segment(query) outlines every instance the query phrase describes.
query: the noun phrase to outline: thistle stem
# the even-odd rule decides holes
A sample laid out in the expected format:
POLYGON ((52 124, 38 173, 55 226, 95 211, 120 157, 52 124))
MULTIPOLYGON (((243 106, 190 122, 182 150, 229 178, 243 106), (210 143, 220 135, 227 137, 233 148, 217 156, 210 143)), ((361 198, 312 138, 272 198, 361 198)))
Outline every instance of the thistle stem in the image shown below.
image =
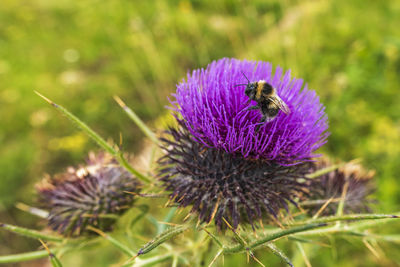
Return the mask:
POLYGON ((128 247, 121 243, 117 240, 111 236, 98 229, 91 226, 86 227, 91 231, 95 232, 107 240, 111 243, 122 252, 131 257, 132 257, 136 254, 128 248, 128 247))
MULTIPOLYGON (((48 256, 48 252, 45 250, 40 250, 42 251, 38 251, 23 253, 10 255, 0 256, 0 264, 7 263, 13 263, 32 260, 43 258, 45 258, 48 256)), ((57 249, 53 249, 53 254, 56 250, 57 252, 57 249)))
POLYGON ((55 103, 46 97, 35 91, 35 93, 45 100, 74 123, 84 132, 91 138, 101 147, 116 158, 118 162, 130 172, 136 176, 137 178, 146 183, 150 183, 151 179, 141 173, 132 167, 126 160, 123 156, 121 151, 116 150, 109 144, 99 135, 86 124, 73 114, 63 107, 55 103))
POLYGON ((358 220, 370 220, 375 219, 400 218, 396 215, 378 214, 347 214, 349 215, 335 216, 322 217, 315 219, 308 220, 304 221, 296 222, 290 225, 301 225, 313 223, 326 223, 339 221, 358 220))
POLYGON ((63 238, 61 237, 45 234, 39 231, 34 230, 21 227, 8 224, 0 223, 0 227, 11 232, 13 232, 17 234, 31 238, 57 242, 62 242, 63 238))
POLYGON ((232 247, 225 247, 224 250, 224 254, 233 253, 237 253, 247 251, 258 247, 267 243, 289 235, 302 232, 321 227, 326 226, 326 224, 324 223, 310 223, 312 224, 304 225, 287 229, 284 229, 260 238, 252 242, 247 246, 249 247, 245 247, 240 244, 237 245, 232 247))
POLYGON ((153 131, 150 130, 147 126, 132 109, 129 108, 118 96, 114 96, 114 100, 118 103, 128 116, 139 128, 151 141, 157 145, 161 145, 160 144, 153 131))

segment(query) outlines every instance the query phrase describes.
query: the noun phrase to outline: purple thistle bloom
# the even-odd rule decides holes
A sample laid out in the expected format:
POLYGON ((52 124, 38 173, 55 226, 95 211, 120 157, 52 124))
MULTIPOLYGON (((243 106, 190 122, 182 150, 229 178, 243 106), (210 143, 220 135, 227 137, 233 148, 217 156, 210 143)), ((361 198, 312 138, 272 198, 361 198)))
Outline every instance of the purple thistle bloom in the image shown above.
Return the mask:
POLYGON ((197 213, 201 222, 209 223, 213 220, 219 230, 226 228, 225 220, 236 229, 239 224, 249 223, 253 228, 256 222, 260 222, 268 217, 277 220, 282 209, 290 211, 289 203, 296 205, 298 201, 308 196, 310 183, 306 176, 310 169, 313 152, 326 142, 328 125, 323 106, 314 92, 302 87, 302 80, 291 79, 288 71, 282 78, 282 70, 278 67, 273 75, 270 63, 229 59, 222 59, 212 63, 205 69, 196 70, 177 86, 173 110, 178 123, 178 129, 170 128, 166 137, 161 139, 166 154, 159 160, 160 167, 157 173, 165 188, 171 192, 170 199, 181 207, 191 206, 191 212, 197 213), (262 115, 260 110, 249 110, 248 97, 245 93, 247 78, 252 82, 263 80, 275 87, 278 95, 287 105, 290 110, 289 115, 280 111, 274 119, 264 124, 258 129, 262 115))
POLYGON ((221 149, 231 154, 240 154, 246 158, 260 158, 273 161, 282 164, 289 165, 308 160, 316 155, 311 154, 326 142, 328 126, 324 108, 315 92, 308 89, 307 85, 302 89, 303 81, 299 79, 291 79, 289 70, 282 76, 283 72, 281 68, 277 67, 274 74, 271 63, 251 61, 224 58, 213 62, 204 69, 195 70, 187 76, 187 80, 179 84, 175 95, 174 110, 182 117, 186 127, 196 140, 206 146, 221 149), (247 83, 245 76, 252 82, 264 80, 277 89, 277 93, 288 106, 291 111, 287 116, 281 110, 276 118, 262 126, 259 132, 255 131, 262 116, 259 110, 246 111, 248 97, 244 94, 245 86, 236 86, 247 83))

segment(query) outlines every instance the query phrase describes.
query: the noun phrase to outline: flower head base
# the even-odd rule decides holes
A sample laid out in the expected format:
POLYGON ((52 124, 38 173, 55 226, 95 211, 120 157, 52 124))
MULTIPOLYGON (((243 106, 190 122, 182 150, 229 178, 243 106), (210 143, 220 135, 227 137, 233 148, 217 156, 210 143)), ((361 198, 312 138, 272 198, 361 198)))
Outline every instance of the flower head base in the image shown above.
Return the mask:
POLYGON ((247 159, 228 153, 224 150, 208 147, 196 141, 181 121, 182 127, 178 130, 173 128, 168 132, 171 138, 163 140, 165 144, 166 155, 159 160, 160 166, 160 178, 167 190, 173 191, 169 197, 181 207, 192 206, 191 212, 198 212, 200 222, 210 223, 214 218, 216 226, 220 229, 226 228, 225 219, 235 228, 241 223, 249 223, 253 226, 265 217, 271 216, 276 218, 282 208, 288 210, 288 202, 295 203, 296 199, 307 193, 308 189, 304 177, 309 170, 308 163, 300 164, 293 166, 284 166, 274 163, 270 163, 260 159, 247 159))
MULTIPOLYGON (((343 194, 345 194, 344 209, 344 213, 359 212, 371 212, 369 205, 374 201, 368 198, 375 190, 375 189, 372 183, 375 172, 373 171, 366 171, 361 165, 350 162, 337 169, 314 179, 310 179, 310 188, 311 189, 309 200, 321 200, 325 202, 332 198, 333 203, 329 204, 327 208, 323 211, 325 215, 332 215, 336 213, 338 203, 343 194)), ((314 171, 326 168, 332 165, 329 160, 325 158, 321 158, 320 160, 312 164, 312 169, 314 171)), ((310 209, 311 213, 317 211, 320 207, 320 205, 314 209, 310 209)), ((325 203, 321 203, 322 206, 325 203)))
POLYGON ((134 200, 134 196, 125 192, 138 192, 139 182, 128 172, 123 168, 108 154, 102 153, 97 155, 90 154, 86 166, 77 169, 70 167, 66 172, 56 176, 52 179, 46 178, 36 186, 37 188, 42 205, 49 211, 48 224, 53 230, 57 231, 66 236, 77 236, 87 232, 86 227, 93 226, 105 231, 109 230, 116 219, 108 216, 119 215, 132 206, 134 200))
POLYGON ((311 154, 326 142, 328 125, 324 109, 314 91, 308 90, 307 85, 302 89, 303 80, 291 79, 289 70, 282 77, 282 69, 277 67, 274 74, 270 63, 230 59, 225 58, 212 63, 205 69, 196 70, 184 81, 178 85, 174 103, 177 116, 181 116, 188 130, 199 143, 211 148, 221 149, 230 154, 238 154, 246 158, 262 158, 282 164, 295 164, 309 159, 315 155, 311 154), (279 96, 288 106, 291 112, 287 115, 280 111, 277 117, 264 125, 257 132, 257 127, 262 116, 259 110, 247 110, 248 106, 246 103, 248 98, 245 94, 244 86, 236 85, 247 83, 246 76, 251 82, 264 80, 276 88, 279 96))

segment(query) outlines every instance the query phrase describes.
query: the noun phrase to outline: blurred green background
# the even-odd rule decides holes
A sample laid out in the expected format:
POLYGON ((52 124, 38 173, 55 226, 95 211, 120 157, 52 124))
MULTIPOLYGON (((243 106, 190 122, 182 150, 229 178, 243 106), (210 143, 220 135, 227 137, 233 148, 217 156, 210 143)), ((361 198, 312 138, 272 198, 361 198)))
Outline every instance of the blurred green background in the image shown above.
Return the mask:
MULTIPOLYGON (((187 1, 161 0, 157 1, 39 0, 30 1, 1 0, 0 8, 0 221, 36 228, 40 227, 36 219, 15 209, 15 202, 35 203, 35 192, 32 186, 46 173, 54 173, 82 160, 88 151, 96 149, 95 145, 33 92, 37 90, 68 109, 90 125, 105 138, 119 141, 119 133, 123 135, 125 150, 139 152, 143 135, 112 99, 112 95, 118 95, 155 129, 158 125, 151 122, 165 112, 164 106, 168 104, 167 98, 188 70, 205 66, 213 60, 225 57, 270 61, 274 66, 278 65, 291 70, 294 77, 301 77, 319 94, 329 116, 331 137, 322 151, 337 159, 348 160, 362 157, 364 166, 377 170, 376 212, 392 212, 400 209, 400 1, 346 0, 304 1, 228 1, 199 0, 187 1)), ((342 241, 333 253, 329 248, 315 253, 310 262, 319 266, 400 266, 399 251, 386 243, 385 253, 391 260, 379 260, 360 242, 356 244, 342 241)), ((7 234, 1 231, 0 255, 32 250, 39 246, 37 242, 7 234)))

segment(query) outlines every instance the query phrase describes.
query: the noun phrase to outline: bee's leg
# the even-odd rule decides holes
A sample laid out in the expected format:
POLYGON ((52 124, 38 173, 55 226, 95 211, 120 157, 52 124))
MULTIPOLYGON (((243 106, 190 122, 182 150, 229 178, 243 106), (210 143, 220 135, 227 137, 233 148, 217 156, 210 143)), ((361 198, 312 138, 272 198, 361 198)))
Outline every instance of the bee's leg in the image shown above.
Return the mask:
POLYGON ((257 105, 253 106, 251 106, 246 109, 246 111, 255 110, 261 108, 257 105))
POLYGON ((257 125, 256 130, 256 132, 258 132, 260 128, 260 127, 264 125, 268 117, 267 115, 263 115, 259 125, 257 125))

